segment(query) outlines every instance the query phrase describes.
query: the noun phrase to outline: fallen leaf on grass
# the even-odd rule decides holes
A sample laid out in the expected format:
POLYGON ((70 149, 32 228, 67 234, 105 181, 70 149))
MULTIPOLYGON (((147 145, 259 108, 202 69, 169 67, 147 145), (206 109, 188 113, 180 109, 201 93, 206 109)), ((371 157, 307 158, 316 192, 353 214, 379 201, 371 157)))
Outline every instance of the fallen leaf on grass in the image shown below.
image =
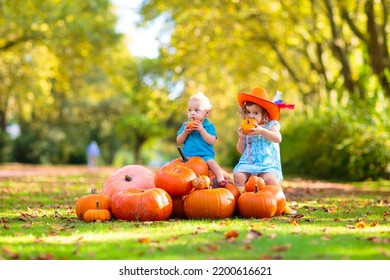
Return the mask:
POLYGON ((374 221, 374 222, 370 224, 370 227, 374 227, 378 225, 380 223, 378 221, 374 221))
POLYGON ((262 236, 262 233, 258 231, 252 229, 250 230, 249 230, 245 240, 242 241, 246 244, 250 244, 254 238, 255 239, 256 239, 262 236))
POLYGON ((365 228, 366 226, 365 221, 361 221, 355 224, 356 229, 357 228, 365 228))
POLYGON ((322 231, 325 233, 327 233, 329 230, 328 226, 327 228, 326 226, 322 231))
POLYGON ((197 227, 194 233, 193 234, 195 235, 202 232, 207 232, 207 229, 202 227, 197 227))
POLYGON ((43 241, 44 240, 38 237, 36 237, 34 241, 34 243, 42 243, 43 241))
POLYGON ((271 255, 266 254, 262 256, 261 259, 266 260, 282 260, 283 258, 282 256, 278 254, 273 256, 271 255))
POLYGON ((293 246, 289 243, 282 245, 274 245, 271 249, 272 251, 277 252, 283 252, 288 250, 293 246))
POLYGON ((150 242, 150 239, 146 237, 140 237, 142 238, 138 238, 137 241, 137 242, 142 244, 146 244, 150 242))
POLYGON ((380 249, 380 252, 384 257, 389 258, 390 257, 390 253, 388 252, 384 249, 380 249))
POLYGON ((37 257, 36 259, 39 260, 55 260, 55 256, 53 254, 49 253, 40 253, 37 257))
POLYGON ((224 234, 226 239, 236 238, 240 235, 239 234, 236 230, 231 230, 227 232, 224 233, 226 234, 224 234))
POLYGON ((268 235, 268 238, 272 239, 276 238, 277 234, 276 233, 272 233, 268 235))
POLYGON ((324 235, 322 237, 321 235, 321 239, 324 241, 327 241, 331 239, 331 235, 324 235))
POLYGON ((7 222, 3 222, 3 228, 6 230, 10 229, 10 227, 7 222))
POLYGON ((292 219, 291 221, 290 219, 290 223, 294 226, 298 226, 298 222, 294 219, 292 219))
POLYGON ((197 248, 197 251, 202 252, 210 252, 219 250, 220 247, 216 245, 208 244, 210 245, 208 245, 201 247, 197 248))
POLYGON ((1 251, 4 256, 10 259, 19 259, 19 254, 15 252, 13 252, 7 247, 3 247, 1 251))
POLYGON ((390 238, 382 238, 375 236, 373 236, 366 239, 374 243, 386 243, 384 244, 390 243, 390 238))
POLYGON ((168 239, 168 241, 174 241, 179 239, 179 237, 177 236, 170 236, 168 239))
POLYGON ((258 231, 254 230, 250 229, 252 230, 249 230, 246 238, 249 239, 256 239, 262 236, 262 233, 258 231))
POLYGON ((250 244, 246 244, 242 247, 243 249, 244 250, 252 250, 255 248, 250 244))
POLYGON ((299 213, 291 216, 293 219, 298 219, 298 220, 304 217, 304 215, 299 213))
POLYGON ((332 213, 336 213, 336 207, 328 207, 330 208, 323 207, 323 211, 325 212, 332 213))
POLYGON ((31 221, 30 222, 23 225, 23 228, 31 228, 33 224, 31 221))

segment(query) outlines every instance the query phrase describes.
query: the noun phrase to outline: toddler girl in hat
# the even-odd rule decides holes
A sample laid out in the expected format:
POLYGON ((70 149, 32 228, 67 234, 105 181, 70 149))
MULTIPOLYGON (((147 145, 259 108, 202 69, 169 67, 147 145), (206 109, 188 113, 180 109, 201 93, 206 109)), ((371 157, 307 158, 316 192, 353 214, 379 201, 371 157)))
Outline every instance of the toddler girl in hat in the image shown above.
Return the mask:
MULTIPOLYGON (((266 90, 262 88, 255 88, 249 93, 238 93, 238 102, 240 106, 240 113, 243 118, 251 118, 256 120, 255 127, 250 129, 250 134, 244 134, 241 128, 238 129, 238 139, 236 147, 241 156, 239 162, 233 169, 234 183, 237 187, 243 187, 250 176, 254 175, 262 177, 267 185, 279 185, 283 178, 280 157, 279 144, 282 140, 279 121, 280 117, 280 107, 293 108, 293 105, 285 105, 279 102, 276 104, 269 100, 266 90), (277 105, 282 104, 282 106, 277 105)), ((284 214, 293 215, 298 213, 286 205, 284 214)))

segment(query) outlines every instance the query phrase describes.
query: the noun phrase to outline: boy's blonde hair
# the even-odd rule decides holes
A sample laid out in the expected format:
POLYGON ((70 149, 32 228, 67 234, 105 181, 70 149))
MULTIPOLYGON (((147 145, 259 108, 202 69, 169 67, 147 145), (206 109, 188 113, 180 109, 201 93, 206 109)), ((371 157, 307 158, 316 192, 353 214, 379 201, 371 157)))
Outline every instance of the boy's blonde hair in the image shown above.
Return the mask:
POLYGON ((204 93, 203 92, 199 92, 199 93, 192 95, 189 100, 198 100, 200 103, 201 104, 200 107, 201 110, 211 110, 212 106, 210 101, 208 97, 204 95, 204 93))

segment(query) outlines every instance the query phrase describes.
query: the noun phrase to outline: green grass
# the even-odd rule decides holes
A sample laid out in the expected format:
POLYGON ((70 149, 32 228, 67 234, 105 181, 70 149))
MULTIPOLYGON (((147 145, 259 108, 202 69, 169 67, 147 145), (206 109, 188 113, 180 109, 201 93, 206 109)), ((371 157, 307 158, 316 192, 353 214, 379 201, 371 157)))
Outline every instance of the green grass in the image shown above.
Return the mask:
POLYGON ((90 192, 93 187, 100 190, 106 177, 114 170, 108 169, 92 172, 80 167, 80 174, 58 175, 54 172, 48 175, 43 167, 42 171, 32 175, 8 177, 0 177, 0 258, 20 260, 48 259, 71 260, 183 260, 230 259, 339 260, 390 260, 390 199, 390 181, 330 185, 314 182, 292 180, 284 182, 285 192, 290 204, 300 212, 294 217, 279 216, 268 219, 244 219, 238 216, 222 220, 201 220, 173 219, 161 222, 133 222, 112 220, 108 222, 86 223, 77 219, 74 209, 77 198, 90 192), (234 231, 238 233, 237 237, 227 238, 226 234, 234 231))

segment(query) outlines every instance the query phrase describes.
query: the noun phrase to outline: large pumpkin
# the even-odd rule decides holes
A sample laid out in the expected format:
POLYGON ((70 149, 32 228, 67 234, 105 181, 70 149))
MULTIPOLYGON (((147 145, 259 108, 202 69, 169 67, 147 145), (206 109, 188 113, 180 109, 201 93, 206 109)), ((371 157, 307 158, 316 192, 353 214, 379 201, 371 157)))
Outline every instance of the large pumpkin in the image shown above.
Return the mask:
POLYGON ((96 203, 98 202, 100 210, 101 209, 105 209, 109 211, 111 210, 111 198, 103 194, 98 194, 96 189, 92 189, 91 193, 87 195, 82 196, 77 200, 75 208, 77 217, 81 220, 84 220, 84 215, 87 210, 92 209, 96 209, 96 203))
POLYGON ((284 211, 286 204, 286 198, 284 193, 281 187, 277 185, 265 185, 264 189, 269 191, 273 193, 275 197, 277 204, 277 209, 275 215, 281 215, 284 211))
POLYGON ((172 202, 172 212, 170 217, 173 218, 183 219, 187 217, 184 210, 184 203, 187 196, 171 196, 172 202))
POLYGON ((173 160, 168 164, 173 165, 183 165, 190 169, 194 171, 196 175, 208 175, 209 173, 209 168, 207 162, 202 158, 197 156, 187 157, 182 152, 180 147, 177 147, 181 157, 173 160))
POLYGON ((172 201, 170 195, 164 190, 159 188, 145 189, 135 189, 131 188, 117 193, 115 196, 112 207, 112 213, 115 218, 120 220, 139 221, 159 221, 166 220, 170 217, 172 210, 172 201))
POLYGON ((172 196, 181 196, 186 195, 193 191, 192 181, 196 178, 195 172, 183 165, 176 165, 168 164, 163 166, 156 172, 155 179, 155 187, 161 188, 165 190, 172 196))
POLYGON ((121 191, 131 188, 144 189, 148 189, 155 188, 154 177, 154 173, 149 169, 143 166, 139 165, 127 165, 117 170, 105 180, 102 190, 102 193, 112 198, 115 193, 121 191))
POLYGON ((184 209, 185 213, 188 218, 197 219, 203 218, 210 219, 222 219, 231 217, 235 209, 235 199, 232 193, 228 190, 224 188, 207 188, 209 189, 198 190, 194 191, 187 196, 184 203, 184 209))
POLYGON ((257 185, 254 192, 245 192, 241 194, 238 200, 238 209, 241 216, 245 218, 269 218, 274 216, 276 212, 277 208, 277 203, 274 194, 267 190, 258 190, 257 185))

